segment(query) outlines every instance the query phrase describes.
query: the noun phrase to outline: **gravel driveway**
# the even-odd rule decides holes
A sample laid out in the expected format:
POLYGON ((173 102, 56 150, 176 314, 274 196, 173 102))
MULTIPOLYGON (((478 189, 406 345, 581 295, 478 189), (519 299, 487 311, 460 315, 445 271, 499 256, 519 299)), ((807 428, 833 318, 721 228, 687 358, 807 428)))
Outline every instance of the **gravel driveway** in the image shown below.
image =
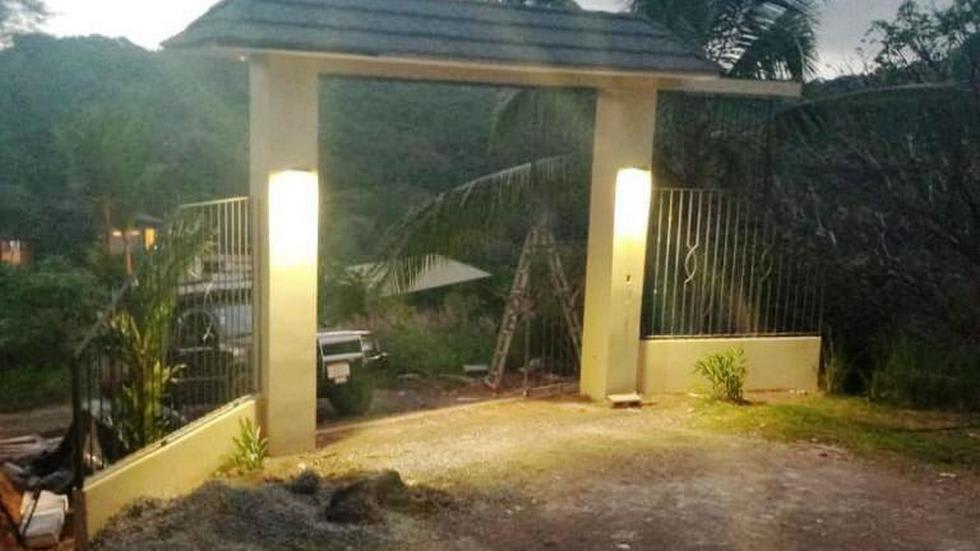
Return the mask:
POLYGON ((861 460, 841 450, 813 443, 785 444, 691 429, 691 412, 683 402, 636 410, 614 410, 573 401, 510 401, 454 409, 321 434, 317 453, 270 461, 261 482, 214 482, 196 495, 175 503, 149 503, 114 524, 101 538, 102 548, 349 549, 473 550, 508 549, 735 549, 980 550, 980 480, 969 474, 950 475, 928 467, 861 460), (357 472, 396 469, 408 483, 452 496, 452 506, 426 515, 387 514, 385 523, 343 527, 323 521, 321 510, 337 480, 357 472), (294 496, 274 480, 291 478, 302 469, 312 469, 325 478, 319 496, 294 496))

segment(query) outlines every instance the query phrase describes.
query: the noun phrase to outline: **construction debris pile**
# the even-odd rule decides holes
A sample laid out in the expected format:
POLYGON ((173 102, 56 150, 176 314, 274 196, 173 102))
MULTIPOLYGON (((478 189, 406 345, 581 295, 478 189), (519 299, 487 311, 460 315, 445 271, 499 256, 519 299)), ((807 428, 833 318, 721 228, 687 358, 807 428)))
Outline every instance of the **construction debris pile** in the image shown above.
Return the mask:
POLYGON ((73 480, 71 469, 64 468, 68 459, 67 443, 61 438, 45 438, 37 435, 0 440, 0 510, 0 549, 42 549, 55 548, 62 544, 71 549, 71 539, 69 518, 71 511, 68 496, 73 480))

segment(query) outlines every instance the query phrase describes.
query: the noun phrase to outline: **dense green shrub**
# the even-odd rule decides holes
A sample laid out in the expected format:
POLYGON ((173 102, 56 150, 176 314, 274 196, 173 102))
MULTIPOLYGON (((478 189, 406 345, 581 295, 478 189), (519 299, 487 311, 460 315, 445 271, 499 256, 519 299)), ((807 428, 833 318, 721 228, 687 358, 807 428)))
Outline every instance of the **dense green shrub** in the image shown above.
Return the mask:
POLYGON ((97 309, 105 300, 93 275, 59 258, 49 258, 32 267, 21 269, 0 266, 0 372, 16 368, 66 368, 74 346, 94 321, 97 309))
POLYGON ((402 324, 386 329, 379 334, 383 346, 389 354, 392 367, 398 372, 410 372, 427 374, 450 373, 459 373, 463 364, 474 363, 488 363, 492 350, 494 331, 492 324, 480 323, 475 326, 457 325, 442 325, 428 324, 424 325, 402 324))
POLYGON ((873 400, 917 408, 932 408, 980 410, 980 349, 974 345, 942 345, 905 336, 898 336, 884 341, 878 348, 876 363, 869 387, 869 397, 873 400))
POLYGON ((71 383, 70 372, 67 367, 59 368, 16 367, 16 368, 0 370, 0 413, 6 413, 36 408, 51 405, 68 403, 71 396, 71 383))
POLYGON ((375 373, 378 383, 383 385, 387 376, 408 373, 427 375, 461 373, 463 364, 488 363, 492 354, 496 330, 496 320, 479 297, 452 292, 430 304, 412 305, 403 299, 392 297, 372 301, 369 316, 351 318, 334 327, 348 329, 368 329, 379 339, 382 350, 389 354, 387 373, 375 373))
POLYGON ((739 346, 726 351, 708 355, 697 362, 694 367, 694 373, 706 379, 709 385, 711 397, 715 399, 738 403, 744 402, 743 391, 744 383, 748 372, 744 350, 739 346))

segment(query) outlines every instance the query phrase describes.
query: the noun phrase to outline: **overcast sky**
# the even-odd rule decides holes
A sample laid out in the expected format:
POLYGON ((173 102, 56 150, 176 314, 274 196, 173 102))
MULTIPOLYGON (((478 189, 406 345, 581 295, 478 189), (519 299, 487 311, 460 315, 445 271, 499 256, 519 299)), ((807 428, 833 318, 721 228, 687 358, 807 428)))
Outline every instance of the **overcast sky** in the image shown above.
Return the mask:
MULTIPOLYGON (((56 35, 77 35, 100 34, 110 36, 124 36, 135 43, 148 48, 156 48, 162 40, 174 35, 207 10, 217 0, 45 0, 55 15, 48 24, 46 30, 56 35)), ((826 0, 819 32, 819 43, 821 58, 821 75, 829 76, 861 69, 862 60, 857 51, 872 21, 878 19, 892 19, 901 0, 826 0)), ((578 0, 584 8, 614 11, 624 8, 626 0, 578 0)), ((925 5, 948 5, 952 0, 918 0, 925 5)), ((872 51, 866 57, 873 57, 872 51)))

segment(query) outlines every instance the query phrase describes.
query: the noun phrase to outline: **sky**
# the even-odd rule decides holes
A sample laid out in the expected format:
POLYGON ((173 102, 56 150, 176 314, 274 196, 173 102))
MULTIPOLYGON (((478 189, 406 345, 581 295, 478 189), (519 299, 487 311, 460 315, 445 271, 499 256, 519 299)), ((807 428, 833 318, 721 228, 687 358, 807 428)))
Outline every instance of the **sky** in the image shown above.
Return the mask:
MULTIPOLYGON (((115 37, 122 36, 141 46, 152 49, 157 48, 160 42, 182 30, 186 25, 206 11, 217 0, 45 0, 54 15, 44 30, 60 36, 99 34, 115 37)), ((820 64, 819 75, 826 77, 861 70, 865 60, 874 56, 870 50, 862 57, 858 52, 867 31, 874 19, 892 19, 902 0, 825 0, 819 31, 820 64)), ((578 0, 585 9, 616 11, 624 8, 627 0, 578 0)), ((944 6, 953 0, 919 0, 922 4, 944 6)))

